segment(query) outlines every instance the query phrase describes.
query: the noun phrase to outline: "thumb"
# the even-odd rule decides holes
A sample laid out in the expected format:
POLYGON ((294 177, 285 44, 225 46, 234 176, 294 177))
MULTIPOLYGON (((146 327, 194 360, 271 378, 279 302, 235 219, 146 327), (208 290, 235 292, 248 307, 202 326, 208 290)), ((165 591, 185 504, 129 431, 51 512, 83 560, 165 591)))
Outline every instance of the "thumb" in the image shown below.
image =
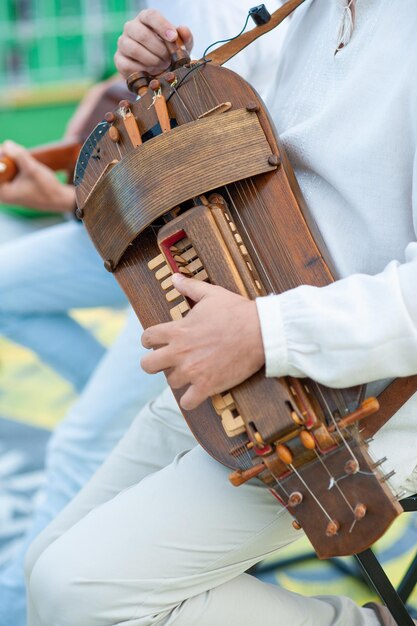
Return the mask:
POLYGON ((180 293, 196 303, 200 301, 205 297, 210 294, 212 290, 216 288, 215 286, 200 280, 185 277, 181 274, 174 274, 172 277, 172 281, 174 286, 180 293))
POLYGON ((2 148, 2 152, 7 156, 11 158, 17 165, 19 170, 27 172, 35 167, 36 161, 24 147, 12 141, 8 140, 3 143, 2 148))

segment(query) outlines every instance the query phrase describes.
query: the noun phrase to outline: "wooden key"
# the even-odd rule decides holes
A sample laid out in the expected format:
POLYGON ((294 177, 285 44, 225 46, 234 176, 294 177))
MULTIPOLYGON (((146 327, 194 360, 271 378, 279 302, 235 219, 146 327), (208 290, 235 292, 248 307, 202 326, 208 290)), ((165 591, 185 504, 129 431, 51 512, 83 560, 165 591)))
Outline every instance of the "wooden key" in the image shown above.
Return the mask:
POLYGON ((169 289, 173 287, 172 276, 170 276, 161 282, 161 286, 163 290, 169 289))
POLYGON ((245 425, 241 416, 234 416, 231 410, 226 409, 221 413, 222 424, 225 431, 228 437, 234 437, 247 431, 245 425))
POLYGON ((181 297, 181 294, 176 289, 172 289, 172 290, 166 293, 166 298, 168 302, 172 302, 181 297))
POLYGON ((161 280, 167 277, 171 272, 171 271, 168 265, 165 265, 156 272, 155 275, 156 279, 160 281, 161 280))
POLYGON ((185 300, 182 303, 171 309, 170 308, 170 313, 173 320, 176 321, 181 320, 186 312, 191 309, 190 308, 188 304, 185 300))
POLYGON ((152 271, 157 268, 161 265, 166 263, 165 258, 163 254, 159 254, 158 256, 153 258, 148 264, 148 268, 152 271))

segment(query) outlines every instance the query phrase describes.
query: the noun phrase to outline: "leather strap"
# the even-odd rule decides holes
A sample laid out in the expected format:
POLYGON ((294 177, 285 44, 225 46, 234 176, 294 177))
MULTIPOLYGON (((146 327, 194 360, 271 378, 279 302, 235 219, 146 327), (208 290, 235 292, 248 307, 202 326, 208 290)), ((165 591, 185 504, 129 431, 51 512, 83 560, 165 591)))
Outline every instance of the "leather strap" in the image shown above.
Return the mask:
POLYGON ((365 439, 373 436, 417 391, 417 375, 408 377, 395 379, 378 397, 380 408, 377 413, 367 418, 362 422, 363 426, 361 433, 365 439))
POLYGON ((222 65, 233 57, 259 37, 275 28, 289 15, 306 0, 290 0, 272 14, 269 22, 264 25, 255 28, 226 43, 207 55, 206 58, 219 65, 222 65))

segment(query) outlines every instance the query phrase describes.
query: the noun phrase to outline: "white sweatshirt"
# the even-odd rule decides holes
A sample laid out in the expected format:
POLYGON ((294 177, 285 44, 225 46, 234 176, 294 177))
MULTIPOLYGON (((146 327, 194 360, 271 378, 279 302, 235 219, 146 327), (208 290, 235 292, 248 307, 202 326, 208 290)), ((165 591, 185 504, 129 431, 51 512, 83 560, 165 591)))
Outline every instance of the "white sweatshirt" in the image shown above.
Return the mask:
MULTIPOLYGON (((310 211, 317 223, 341 278, 333 285, 322 288, 303 286, 280 295, 257 300, 269 376, 309 376, 329 386, 340 387, 417 373, 417 194, 416 190, 417 102, 417 39, 416 35, 417 5, 415 0, 357 0, 355 29, 348 45, 335 55, 343 8, 340 0, 309 0, 295 12, 286 40, 276 77, 272 78, 267 103, 296 174, 310 211)), ((417 464, 417 397, 413 397, 376 437, 371 449, 375 455, 388 457, 397 474, 392 483, 398 487, 417 464)))

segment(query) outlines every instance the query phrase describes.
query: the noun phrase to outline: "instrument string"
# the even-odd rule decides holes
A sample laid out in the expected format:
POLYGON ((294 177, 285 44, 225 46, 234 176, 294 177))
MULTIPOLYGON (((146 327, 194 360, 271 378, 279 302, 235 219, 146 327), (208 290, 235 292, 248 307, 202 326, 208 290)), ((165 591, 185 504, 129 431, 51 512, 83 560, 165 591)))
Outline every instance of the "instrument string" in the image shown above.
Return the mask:
MULTIPOLYGON (((238 211, 229 189, 229 186, 226 186, 225 189, 227 194, 228 200, 230 204, 234 209, 233 216, 238 221, 240 226, 243 230, 247 238, 251 244, 251 252, 254 251, 255 255, 260 266, 265 276, 266 281, 267 281, 272 292, 274 291, 273 286, 268 273, 254 245, 251 237, 238 211)), ((236 190, 239 191, 236 185, 235 186, 236 190)))
POLYGON ((298 471, 294 466, 295 465, 291 464, 289 466, 312 497, 325 515, 329 520, 330 522, 334 522, 332 518, 323 506, 312 490, 306 482, 298 471))
MULTIPOLYGON (((335 485, 338 491, 352 513, 354 512, 352 507, 346 496, 327 466, 320 454, 315 450, 316 455, 331 480, 331 484, 335 485)), ((247 206, 253 206, 248 197, 248 193, 250 192, 249 185, 245 186, 246 180, 234 185, 243 203, 247 206)), ((249 240, 252 244, 253 249, 256 250, 247 231, 246 227, 239 213, 236 208, 235 204, 228 188, 227 190, 228 198, 234 210, 234 215, 236 215, 239 221, 249 240)), ((315 495, 310 487, 305 482, 297 471, 294 472, 318 504, 320 502, 315 495)), ((338 428, 343 444, 348 450, 353 459, 357 462, 357 460, 345 438, 338 428)), ((334 424, 335 422, 334 417, 319 385, 317 387, 334 424)), ((272 292, 274 291, 266 269, 261 261, 261 266, 270 284, 272 292)), ((341 406, 339 394, 335 394, 339 407, 341 406)), ((252 180, 250 180, 254 188, 255 196, 256 196, 256 188, 252 180)), ((275 479, 282 488, 282 483, 274 476, 275 479)), ((347 412, 347 407, 343 405, 343 412, 347 412)), ((256 197, 256 202, 263 201, 258 197, 256 197)), ((331 520, 330 516, 326 513, 327 517, 331 520)), ((320 505, 323 511, 325 512, 324 508, 320 505)), ((256 256, 260 261, 259 255, 256 256)))
POLYGON ((338 483, 338 479, 335 478, 329 470, 326 464, 323 460, 320 454, 314 449, 316 456, 330 478, 330 482, 329 489, 331 489, 334 485, 348 506, 352 513, 354 513, 354 510, 347 498, 340 487, 338 483))
POLYGON ((327 400, 325 397, 320 385, 317 385, 317 389, 329 415, 332 422, 344 445, 348 451, 352 459, 359 465, 358 460, 353 451, 339 427, 337 422, 330 408, 327 400))
POLYGON ((201 62, 193 64, 176 85, 171 85, 172 91, 167 98, 167 102, 170 100, 174 93, 174 92, 178 92, 179 87, 181 87, 190 74, 200 69, 208 63, 212 61, 206 60, 201 62))
MULTIPOLYGON (((331 420, 332 420, 344 446, 348 451, 352 459, 357 463, 359 463, 353 451, 337 424, 333 414, 319 384, 315 384, 325 405, 331 420)), ((327 467, 326 463, 317 451, 314 451, 321 464, 329 476, 334 482, 340 494, 352 512, 354 511, 347 498, 327 467)), ((348 408, 342 394, 339 390, 330 390, 340 411, 343 414, 348 412, 348 408)), ((248 200, 243 183, 250 182, 257 191, 252 179, 249 181, 242 181, 238 184, 234 185, 242 200, 244 195, 244 201, 246 201, 246 206, 248 206, 248 200)), ((236 208, 228 189, 228 195, 236 214, 248 237, 249 241, 251 241, 246 228, 236 208)), ((261 266, 267 277, 269 279, 268 275, 263 264, 261 266)), ((250 202, 249 206, 253 206, 253 202, 250 202)), ((257 196, 256 200, 259 204, 259 199, 257 196)), ((255 250, 257 249, 253 246, 255 250)))
POLYGON ((202 62, 192 66, 192 67, 182 78, 177 85, 173 85, 171 94, 167 97, 167 102, 175 95, 177 96, 180 102, 188 114, 189 121, 194 121, 198 116, 192 114, 179 94, 179 87, 185 88, 188 98, 193 104, 195 109, 198 110, 201 105, 201 101, 205 103, 208 109, 213 107, 206 99, 207 94, 211 95, 212 99, 216 103, 208 82, 203 75, 201 71, 206 64, 206 62, 202 62), (189 88, 189 83, 184 81, 192 72, 194 72, 192 76, 192 83, 194 87, 194 90, 189 88), (204 81, 207 87, 205 90, 200 88, 199 82, 201 82, 204 81))
POLYGON ((184 101, 181 97, 177 89, 178 88, 173 88, 173 92, 169 98, 166 100, 170 99, 175 93, 175 95, 180 103, 183 107, 188 117, 188 121, 193 121, 193 119, 194 119, 184 101))
POLYGON ((199 75, 201 77, 201 81, 205 83, 206 87, 206 93, 210 94, 211 96, 211 108, 212 108, 218 104, 219 104, 218 100, 215 96, 212 90, 208 81, 203 72, 200 72, 199 75))

